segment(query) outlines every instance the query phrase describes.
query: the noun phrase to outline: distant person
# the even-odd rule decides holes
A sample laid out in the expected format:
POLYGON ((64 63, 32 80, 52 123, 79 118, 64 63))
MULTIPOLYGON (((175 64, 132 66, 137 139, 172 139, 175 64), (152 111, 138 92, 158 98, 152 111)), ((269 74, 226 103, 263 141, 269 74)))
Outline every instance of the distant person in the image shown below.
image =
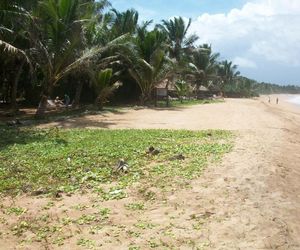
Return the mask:
POLYGON ((58 107, 60 107, 64 105, 64 103, 60 100, 61 99, 57 96, 54 101, 55 105, 58 107))
POLYGON ((64 96, 64 103, 66 107, 68 107, 70 103, 70 98, 66 93, 64 96))
POLYGON ((276 99, 276 104, 280 103, 279 102, 279 99, 277 97, 276 99))
POLYGON ((270 103, 271 102, 270 97, 269 95, 268 97, 268 103, 270 103))

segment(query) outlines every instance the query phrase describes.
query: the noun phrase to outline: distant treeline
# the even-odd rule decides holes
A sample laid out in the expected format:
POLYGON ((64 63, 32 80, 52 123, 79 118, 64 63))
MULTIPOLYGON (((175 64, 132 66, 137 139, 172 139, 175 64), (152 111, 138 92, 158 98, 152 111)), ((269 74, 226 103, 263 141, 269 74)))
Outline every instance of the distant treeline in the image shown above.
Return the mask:
POLYGON ((280 85, 268 83, 258 83, 257 86, 257 92, 260 94, 296 94, 300 94, 300 86, 290 85, 280 85))

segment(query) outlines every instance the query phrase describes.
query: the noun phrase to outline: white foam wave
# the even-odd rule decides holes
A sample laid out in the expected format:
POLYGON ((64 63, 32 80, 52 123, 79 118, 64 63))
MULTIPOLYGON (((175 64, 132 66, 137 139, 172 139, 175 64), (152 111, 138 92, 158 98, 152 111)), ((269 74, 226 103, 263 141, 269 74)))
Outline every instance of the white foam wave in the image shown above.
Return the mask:
POLYGON ((294 104, 300 105, 300 96, 295 96, 297 97, 292 97, 292 98, 287 101, 294 104))

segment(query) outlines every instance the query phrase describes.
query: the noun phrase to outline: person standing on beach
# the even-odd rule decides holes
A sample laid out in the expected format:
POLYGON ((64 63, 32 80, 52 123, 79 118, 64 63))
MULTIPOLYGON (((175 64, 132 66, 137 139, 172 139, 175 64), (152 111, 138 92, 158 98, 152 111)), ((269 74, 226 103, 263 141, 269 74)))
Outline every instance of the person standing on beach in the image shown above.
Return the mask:
POLYGON ((276 99, 276 104, 280 103, 279 102, 279 99, 277 97, 276 99))
POLYGON ((268 96, 268 103, 270 103, 271 99, 270 101, 270 96, 268 96))

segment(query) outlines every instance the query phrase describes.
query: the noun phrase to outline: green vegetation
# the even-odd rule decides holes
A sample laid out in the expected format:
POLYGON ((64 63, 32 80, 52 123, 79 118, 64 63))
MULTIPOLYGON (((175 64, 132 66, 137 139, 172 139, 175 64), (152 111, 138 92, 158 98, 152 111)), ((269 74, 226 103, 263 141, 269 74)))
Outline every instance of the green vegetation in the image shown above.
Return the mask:
POLYGON ((93 240, 85 239, 82 238, 78 240, 77 243, 78 246, 81 246, 87 249, 95 249, 96 244, 95 243, 93 240))
POLYGON ((145 221, 138 221, 134 226, 137 228, 144 230, 147 229, 151 229, 155 227, 155 225, 149 222, 145 221))
POLYGON ((284 86, 275 84, 267 83, 262 82, 261 84, 256 84, 256 90, 258 93, 265 94, 299 94, 300 92, 300 87, 298 86, 292 85, 288 85, 284 86))
POLYGON ((140 210, 144 210, 145 208, 143 203, 129 203, 131 204, 127 204, 126 207, 127 209, 135 211, 140 210))
POLYGON ((36 117, 44 117, 49 105, 48 99, 54 99, 58 96, 73 107, 77 107, 81 104, 92 104, 101 109, 109 100, 124 103, 140 101, 144 105, 152 102, 154 88, 164 82, 167 88, 171 85, 177 85, 177 97, 183 98, 187 93, 186 89, 190 89, 190 94, 197 98, 201 86, 205 86, 213 93, 222 93, 227 96, 248 97, 263 93, 283 91, 299 92, 299 88, 289 86, 285 88, 274 85, 261 84, 241 76, 236 65, 226 60, 220 61, 220 53, 214 53, 212 48, 209 44, 195 45, 199 38, 194 34, 188 35, 191 23, 191 19, 187 22, 181 17, 176 17, 151 26, 152 20, 141 23, 139 19, 139 13, 133 9, 122 12, 112 8, 111 4, 106 0, 97 1, 93 0, 30 0, 26 1, 14 0, 1 0, 0 5, 0 66, 2 70, 0 74, 0 103, 9 104, 4 107, 11 107, 13 115, 18 109, 19 103, 37 107, 36 117), (178 86, 179 82, 187 84, 178 86))
MULTIPOLYGON (((197 99, 187 99, 185 100, 173 100, 169 101, 169 107, 174 107, 174 108, 178 107, 182 107, 196 105, 204 104, 208 104, 221 103, 225 101, 221 99, 203 99, 205 100, 197 99)), ((157 103, 157 107, 166 107, 166 101, 158 101, 157 103)))
MULTIPOLYGON (((2 129, 0 131, 0 143, 1 147, 0 158, 2 165, 0 172, 0 192, 15 194, 22 192, 37 194, 65 192, 70 193, 80 189, 89 189, 98 193, 104 200, 121 199, 127 196, 126 187, 137 181, 145 180, 150 184, 158 187, 165 188, 182 180, 194 178, 199 175, 208 162, 218 159, 231 148, 230 133, 222 131, 206 131, 202 132, 159 130, 80 130, 76 129, 70 130, 60 130, 56 128, 45 130, 23 129, 2 129), (115 168, 120 159, 124 159, 129 165, 128 173, 117 172, 115 168), (157 155, 146 154, 147 149, 151 146, 158 148, 161 152, 157 155), (171 158, 179 154, 184 154, 185 160, 175 160, 171 158), (102 184, 111 184, 108 189, 103 188, 102 184)), ((147 198, 151 199, 155 196, 148 190, 139 191, 147 198)), ((108 213, 108 211, 102 210, 101 215, 108 213)), ((52 203, 46 206, 51 207, 52 203)))
POLYGON ((11 215, 11 214, 15 214, 15 215, 19 216, 25 213, 26 213, 27 210, 25 208, 15 207, 11 207, 10 209, 9 207, 6 211, 6 214, 11 215))

